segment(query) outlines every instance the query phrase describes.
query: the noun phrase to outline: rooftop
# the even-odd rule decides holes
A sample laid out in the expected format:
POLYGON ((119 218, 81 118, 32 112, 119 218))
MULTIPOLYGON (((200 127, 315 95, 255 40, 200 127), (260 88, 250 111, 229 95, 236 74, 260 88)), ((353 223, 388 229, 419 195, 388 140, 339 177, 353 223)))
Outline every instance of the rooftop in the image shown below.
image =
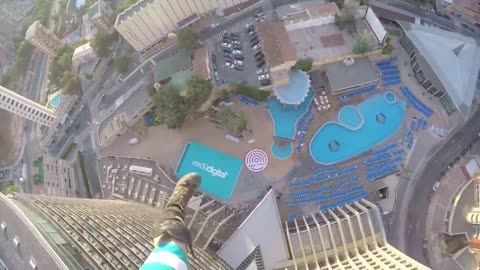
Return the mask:
POLYGON ((256 247, 258 247, 266 269, 274 269, 274 264, 288 259, 288 252, 285 238, 280 217, 279 215, 274 192, 270 190, 263 199, 244 221, 227 241, 226 241, 218 252, 218 255, 233 267, 236 268, 243 262, 256 247))
POLYGON ((405 33, 425 59, 434 71, 460 112, 465 119, 469 117, 479 78, 480 68, 480 47, 476 40, 470 37, 465 36, 455 32, 451 32, 422 25, 403 22, 399 22, 405 33))
POLYGON ((266 59, 266 61, 271 68, 290 61, 297 61, 296 53, 290 41, 288 33, 283 22, 275 21, 269 21, 267 22, 261 22, 256 25, 257 33, 261 43, 266 59))
POLYGON ((353 59, 354 64, 348 65, 343 62, 337 62, 326 66, 326 74, 333 91, 339 91, 345 89, 368 84, 378 81, 378 78, 376 72, 371 63, 367 57, 353 59))
POLYGON ((157 64, 155 74, 155 81, 161 81, 167 79, 173 76, 175 73, 191 69, 192 65, 191 59, 185 52, 179 52, 163 60, 157 64))
POLYGON ((154 2, 156 0, 139 0, 138 2, 132 5, 128 8, 122 12, 117 15, 117 17, 115 25, 118 25, 128 18, 136 13, 141 11, 141 10, 154 2))
POLYGON ((206 47, 202 47, 195 50, 194 55, 193 64, 192 62, 193 68, 193 73, 200 78, 204 80, 208 80, 210 78, 209 71, 209 65, 208 50, 206 47))
POLYGON ((279 7, 275 10, 279 18, 295 17, 299 15, 303 16, 316 17, 324 16, 329 15, 333 15, 339 11, 338 6, 333 2, 326 3, 322 1, 312 0, 314 1, 307 1, 285 5, 279 7))

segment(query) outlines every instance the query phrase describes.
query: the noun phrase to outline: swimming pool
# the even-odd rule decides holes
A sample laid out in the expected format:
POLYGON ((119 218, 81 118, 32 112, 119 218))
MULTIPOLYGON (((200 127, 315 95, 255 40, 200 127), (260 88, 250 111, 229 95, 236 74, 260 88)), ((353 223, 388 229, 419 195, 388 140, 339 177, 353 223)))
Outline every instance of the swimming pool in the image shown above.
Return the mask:
MULTIPOLYGON (((267 100, 266 104, 273 122, 274 128, 274 136, 290 139, 294 138, 295 132, 295 127, 297 119, 306 111, 308 106, 311 102, 313 98, 313 92, 310 90, 304 102, 296 107, 291 105, 288 105, 284 108, 282 103, 278 99, 274 97, 267 100)), ((275 152, 278 150, 286 151, 278 147, 272 147, 272 153, 276 156, 280 158, 286 155, 285 153, 275 152)), ((290 147, 286 147, 290 149, 290 156, 292 147, 290 142, 290 147)))
POLYGON ((199 174, 202 178, 200 189, 202 191, 210 194, 225 201, 229 200, 232 194, 238 177, 241 171, 243 165, 243 161, 237 158, 190 140, 185 146, 183 154, 178 163, 176 173, 177 177, 181 177, 188 173, 195 172, 199 174))
POLYGON ((338 115, 338 117, 339 121, 350 127, 352 129, 356 129, 360 128, 360 127, 363 122, 363 118, 359 111, 353 106, 347 105, 349 106, 344 106, 340 111, 338 115))
POLYGON ((385 93, 385 99, 387 103, 395 103, 396 101, 396 97, 394 93, 390 91, 389 91, 385 93))
POLYGON ((274 142, 273 144, 272 142, 272 153, 279 159, 285 159, 291 156, 293 146, 291 142, 286 143, 285 147, 281 148, 278 144, 278 142, 274 142))
POLYGON ((58 107, 59 106, 62 99, 62 95, 60 94, 58 94, 50 100, 50 104, 54 109, 58 107))
POLYGON ((365 151, 389 137, 397 131, 401 125, 404 119, 406 111, 406 103, 398 99, 393 103, 388 103, 383 95, 377 94, 359 104, 357 108, 364 120, 360 127, 356 130, 352 129, 348 123, 343 122, 344 118, 351 120, 344 116, 339 115, 339 122, 329 122, 324 124, 315 134, 310 143, 310 152, 313 158, 317 163, 326 164, 331 164, 351 158, 365 151))

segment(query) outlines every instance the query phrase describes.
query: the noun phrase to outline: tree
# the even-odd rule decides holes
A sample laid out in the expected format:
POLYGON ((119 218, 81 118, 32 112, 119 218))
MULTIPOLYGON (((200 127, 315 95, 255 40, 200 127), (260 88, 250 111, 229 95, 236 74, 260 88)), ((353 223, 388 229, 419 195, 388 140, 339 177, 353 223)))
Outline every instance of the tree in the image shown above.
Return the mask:
POLYGON ((308 59, 299 59, 291 68, 292 71, 295 71, 302 70, 306 72, 310 71, 312 67, 313 63, 313 60, 310 58, 306 58, 308 59))
POLYGON ((193 111, 199 108, 208 100, 211 94, 212 85, 211 85, 210 81, 203 80, 196 76, 193 76, 187 83, 187 100, 193 111))
POLYGON ((363 54, 369 51, 368 37, 368 33, 367 32, 363 32, 359 37, 358 36, 353 47, 352 52, 355 54, 363 54))
POLYGON ((129 7, 137 2, 137 0, 125 0, 117 9, 117 13, 121 13, 122 12, 129 7))
POLYGON ((106 58, 110 56, 110 51, 111 53, 110 47, 113 43, 114 42, 114 38, 113 34, 111 34, 103 32, 98 32, 95 36, 91 45, 94 51, 99 57, 106 58))
POLYGON ((57 53, 52 60, 52 63, 49 70, 50 72, 48 77, 51 83, 58 86, 63 85, 62 81, 66 72, 72 71, 72 57, 74 50, 71 46, 65 45, 58 49, 57 53))
POLYGON ((12 70, 12 76, 14 80, 18 79, 19 75, 23 73, 26 70, 31 58, 33 51, 33 46, 29 43, 24 40, 19 43, 16 55, 16 58, 13 65, 12 70))
POLYGON ((190 52, 197 46, 197 44, 199 36, 191 27, 186 27, 188 28, 184 28, 178 32, 177 37, 178 43, 178 47, 190 52))
POLYGON ((18 190, 17 187, 12 183, 14 182, 11 182, 3 188, 2 193, 5 193, 3 194, 7 195, 14 193, 19 191, 18 190))
POLYGON ((351 34, 352 34, 356 31, 355 17, 351 8, 343 8, 341 12, 339 14, 335 14, 335 24, 339 27, 340 31, 345 29, 351 34))
POLYGON ((61 82, 62 92, 63 94, 68 95, 77 95, 77 96, 81 95, 82 91, 81 79, 74 73, 72 72, 65 72, 61 82))
POLYGON ((122 74, 126 74, 128 72, 129 64, 129 57, 126 55, 121 55, 116 57, 115 56, 114 65, 115 67, 118 72, 122 74))
POLYGON ((218 116, 220 123, 229 133, 235 135, 239 135, 244 131, 247 129, 247 121, 245 116, 243 112, 241 112, 237 114, 230 109, 226 109, 222 111, 221 111, 218 116))
POLYGON ((169 129, 176 129, 181 127, 187 118, 190 113, 190 109, 186 103, 186 99, 179 94, 179 90, 175 87, 169 84, 168 84, 161 87, 159 91, 154 94, 153 99, 156 108, 155 113, 157 120, 162 124, 166 124, 169 129))
POLYGON ((254 86, 235 83, 234 85, 233 83, 233 87, 236 93, 242 95, 249 97, 257 101, 262 102, 266 100, 270 95, 270 92, 266 91, 263 91, 258 88, 254 86))

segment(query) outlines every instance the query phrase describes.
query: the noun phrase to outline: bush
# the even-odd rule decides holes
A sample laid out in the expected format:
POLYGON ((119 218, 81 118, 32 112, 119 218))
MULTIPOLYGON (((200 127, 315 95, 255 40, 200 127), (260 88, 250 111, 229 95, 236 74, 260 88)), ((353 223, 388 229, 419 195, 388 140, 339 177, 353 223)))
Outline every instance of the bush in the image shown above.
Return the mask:
POLYGON ((199 35, 190 27, 188 27, 181 30, 177 33, 178 47, 185 50, 190 52, 191 51, 197 46, 198 42, 199 35))
POLYGON ((235 135, 239 135, 243 133, 247 128, 247 121, 245 115, 241 112, 237 114, 230 109, 225 109, 219 113, 218 117, 223 128, 224 128, 231 134, 235 135))
POLYGON ((382 54, 388 55, 392 53, 394 49, 394 47, 389 43, 387 43, 382 50, 382 54))
POLYGON ((335 23, 339 28, 341 30, 345 29, 351 34, 355 33, 356 27, 355 18, 353 13, 351 9, 349 8, 343 8, 340 14, 335 14, 335 23))
POLYGON ((114 63, 115 68, 119 73, 123 74, 125 74, 128 72, 129 66, 129 57, 126 55, 121 55, 116 57, 115 56, 114 63))
POLYGON ((236 93, 242 95, 243 95, 258 101, 261 102, 265 101, 270 95, 270 92, 266 91, 263 91, 256 87, 248 85, 239 84, 235 84, 234 87, 236 93))
POLYGON ((292 71, 296 71, 301 70, 307 72, 311 70, 313 64, 313 60, 310 58, 306 58, 308 59, 299 59, 291 68, 292 71))

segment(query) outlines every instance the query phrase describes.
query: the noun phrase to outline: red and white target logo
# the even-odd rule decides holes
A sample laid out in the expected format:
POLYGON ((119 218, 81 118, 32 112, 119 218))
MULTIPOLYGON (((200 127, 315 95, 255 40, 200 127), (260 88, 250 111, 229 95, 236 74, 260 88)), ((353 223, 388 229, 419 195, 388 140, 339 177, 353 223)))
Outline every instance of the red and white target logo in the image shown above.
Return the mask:
POLYGON ((253 172, 260 172, 264 170, 267 167, 268 163, 268 157, 265 151, 264 151, 260 149, 253 149, 246 154, 245 159, 245 163, 248 169, 253 172))

